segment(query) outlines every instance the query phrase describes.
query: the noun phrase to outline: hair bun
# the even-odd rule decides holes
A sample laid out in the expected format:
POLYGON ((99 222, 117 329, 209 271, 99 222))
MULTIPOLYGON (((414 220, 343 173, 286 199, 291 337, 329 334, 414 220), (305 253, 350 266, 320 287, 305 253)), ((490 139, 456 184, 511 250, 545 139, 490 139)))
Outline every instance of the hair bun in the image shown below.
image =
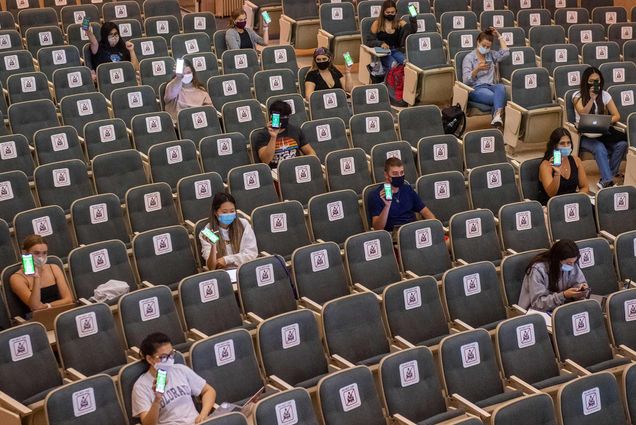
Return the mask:
POLYGON ((494 35, 494 30, 491 28, 487 28, 487 29, 483 31, 486 34, 490 36, 494 35))

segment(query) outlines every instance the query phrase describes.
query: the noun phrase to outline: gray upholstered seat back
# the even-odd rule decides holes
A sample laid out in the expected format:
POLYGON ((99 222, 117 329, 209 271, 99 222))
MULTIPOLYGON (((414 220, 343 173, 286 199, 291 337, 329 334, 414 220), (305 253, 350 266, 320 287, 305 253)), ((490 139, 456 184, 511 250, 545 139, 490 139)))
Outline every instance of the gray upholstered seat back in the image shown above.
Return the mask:
POLYGON ((289 259, 294 250, 299 247, 307 245, 311 242, 305 220, 303 206, 297 201, 286 201, 283 202, 260 206, 253 211, 252 217, 252 221, 259 251, 263 251, 273 254, 277 254, 289 259))
POLYGON ((450 233, 452 252, 454 259, 462 259, 469 263, 486 260, 498 263, 501 259, 501 250, 495 224, 495 218, 491 211, 486 209, 472 210, 458 213, 452 216, 450 222, 450 233))
POLYGON ((594 219, 592 206, 589 198, 584 193, 574 193, 555 196, 549 199, 547 207, 548 209, 548 221, 552 238, 553 240, 566 239, 579 240, 592 238, 596 237, 596 225, 594 219))
POLYGON ((399 281, 401 278, 397 262, 393 248, 392 238, 390 233, 384 230, 366 232, 349 237, 345 243, 345 256, 352 283, 359 283, 371 290, 381 291, 384 286, 399 281))
POLYGON ((199 150, 204 171, 209 172, 217 172, 222 178, 224 182, 228 180, 228 173, 232 168, 250 164, 251 160, 247 147, 248 146, 245 138, 241 133, 235 132, 233 133, 225 133, 204 137, 199 143, 199 150))
POLYGON ((565 385, 560 392, 558 399, 559 412, 563 425, 605 425, 625 423, 625 415, 619 392, 618 384, 615 377, 611 373, 605 372, 582 377, 565 385))
POLYGON ((34 173, 35 183, 37 192, 41 205, 58 205, 66 211, 68 211, 73 201, 93 194, 93 189, 89 180, 87 166, 83 161, 76 159, 61 161, 37 167, 34 173))
POLYGON ((317 303, 322 304, 333 299, 349 294, 349 290, 346 273, 338 245, 333 242, 325 242, 312 244, 295 250, 292 256, 292 264, 295 283, 299 298, 306 297, 317 303))
POLYGON ((147 180, 144 170, 140 153, 132 149, 124 150, 101 154, 95 157, 92 163, 95 186, 98 193, 114 193, 123 201, 128 190, 135 187, 146 184, 147 180))
POLYGON ((441 222, 437 220, 419 220, 414 222, 403 225, 398 231, 398 245, 402 267, 404 271, 409 270, 420 276, 432 276, 439 279, 444 272, 452 267, 449 253, 445 241, 445 237, 443 227, 441 222))
POLYGON ((518 252, 551 247, 542 207, 540 203, 536 201, 524 201, 515 203, 507 204, 502 206, 499 212, 499 224, 502 238, 505 249, 511 249, 518 252))
POLYGON ((618 287, 617 283, 618 279, 613 259, 611 248, 607 239, 599 237, 595 238, 582 240, 577 242, 580 252, 580 256, 578 260, 578 264, 585 276, 587 282, 593 294, 602 295, 608 295, 617 291, 618 287))
POLYGON ((351 136, 352 146, 364 149, 366 153, 370 153, 372 148, 377 144, 387 142, 391 142, 399 139, 396 131, 392 114, 387 111, 376 111, 374 112, 362 113, 356 114, 351 117, 349 125, 351 132, 351 136))
POLYGON ((313 237, 315 240, 320 239, 326 241, 333 241, 342 245, 348 237, 365 231, 358 203, 358 195, 352 190, 345 189, 340 191, 333 191, 315 196, 311 198, 308 205, 309 215, 313 237))
POLYGON ((170 187, 167 183, 161 182, 139 186, 129 189, 126 193, 126 206, 132 232, 141 232, 166 226, 176 225, 179 224, 176 211, 172 197, 172 191, 170 187))
POLYGON ((267 164, 259 163, 255 164, 241 166, 231 169, 228 174, 228 184, 230 191, 235 199, 237 208, 250 215, 256 207, 278 202, 279 200, 273 181, 270 169, 267 164))
POLYGON ((342 118, 331 118, 317 119, 305 122, 301 126, 301 137, 309 143, 313 148, 321 162, 324 163, 328 154, 334 151, 350 148, 346 132, 346 126, 342 118))
POLYGON ((278 393, 264 399, 257 404, 254 414, 257 425, 278 425, 277 417, 288 418, 296 418, 296 424, 303 425, 318 425, 319 423, 315 412, 313 409, 311 397, 306 390, 299 388, 295 388, 290 390, 278 393))
POLYGON ((463 154, 458 140, 455 136, 444 134, 445 135, 430 136, 421 138, 417 144, 418 154, 418 168, 420 175, 424 175, 449 171, 454 171, 463 172, 464 168, 464 163, 463 154))

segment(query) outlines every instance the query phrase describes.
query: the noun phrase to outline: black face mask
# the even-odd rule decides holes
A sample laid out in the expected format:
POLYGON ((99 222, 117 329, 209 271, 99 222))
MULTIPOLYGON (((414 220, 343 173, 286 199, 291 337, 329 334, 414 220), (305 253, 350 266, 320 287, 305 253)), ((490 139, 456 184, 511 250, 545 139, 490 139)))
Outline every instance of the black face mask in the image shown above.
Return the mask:
POLYGON ((325 70, 329 68, 330 64, 330 62, 329 61, 325 61, 323 62, 317 62, 316 65, 319 70, 325 70))
POLYGON ((401 176, 397 177, 391 177, 391 185, 394 187, 399 188, 404 184, 405 178, 404 176, 401 176))
POLYGON ((287 116, 281 116, 280 119, 280 128, 283 129, 287 128, 289 121, 289 117, 287 116))
POLYGON ((389 21, 393 21, 394 20, 396 16, 395 14, 390 14, 392 15, 384 15, 384 18, 389 21))

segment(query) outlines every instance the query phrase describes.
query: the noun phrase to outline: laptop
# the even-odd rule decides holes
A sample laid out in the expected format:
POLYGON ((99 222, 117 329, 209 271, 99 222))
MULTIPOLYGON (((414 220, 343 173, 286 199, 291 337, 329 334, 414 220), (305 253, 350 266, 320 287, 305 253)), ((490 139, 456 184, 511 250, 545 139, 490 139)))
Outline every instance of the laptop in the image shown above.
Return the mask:
POLYGON ((261 395, 265 392, 265 387, 261 387, 256 393, 245 402, 242 406, 236 404, 225 402, 221 403, 217 409, 212 413, 211 417, 219 416, 227 413, 234 412, 238 412, 242 413, 246 417, 250 416, 256 403, 259 399, 261 395))
POLYGON ((611 124, 611 115, 582 114, 580 117, 578 127, 579 132, 584 133, 597 133, 606 134, 609 132, 609 128, 611 124))

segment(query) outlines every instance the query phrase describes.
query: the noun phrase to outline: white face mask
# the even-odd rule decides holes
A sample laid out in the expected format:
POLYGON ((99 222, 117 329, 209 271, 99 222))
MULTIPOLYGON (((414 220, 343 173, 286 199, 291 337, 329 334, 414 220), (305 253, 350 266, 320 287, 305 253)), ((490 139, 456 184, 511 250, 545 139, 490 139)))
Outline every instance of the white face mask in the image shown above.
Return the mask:
POLYGON ((114 47, 119 41, 119 36, 117 35, 113 36, 108 36, 108 41, 111 47, 114 47))
POLYGON ((47 262, 47 256, 39 256, 33 258, 34 262, 34 264, 36 267, 40 267, 44 266, 47 262))
POLYGON ((192 82, 193 78, 193 74, 184 74, 182 78, 182 82, 185 84, 189 84, 192 82))
POLYGON ((174 364, 174 358, 171 358, 167 359, 163 362, 159 361, 155 363, 153 367, 156 369, 162 369, 167 370, 171 368, 174 364))

